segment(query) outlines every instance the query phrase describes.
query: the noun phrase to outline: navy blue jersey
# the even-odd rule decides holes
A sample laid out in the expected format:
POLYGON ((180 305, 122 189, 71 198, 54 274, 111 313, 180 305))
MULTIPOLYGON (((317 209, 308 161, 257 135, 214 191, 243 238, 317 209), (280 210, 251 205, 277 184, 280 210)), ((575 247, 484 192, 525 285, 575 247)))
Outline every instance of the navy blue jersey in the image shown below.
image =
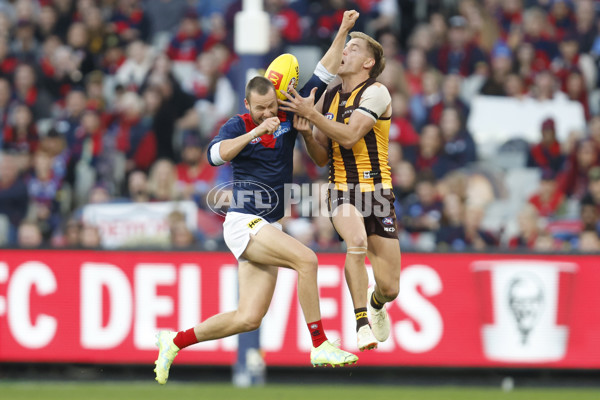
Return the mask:
MULTIPOLYGON (((298 132, 293 127, 293 113, 279 111, 280 127, 271 135, 266 134, 251 141, 231 162, 233 173, 233 198, 229 211, 251 214, 260 216, 269 222, 277 221, 284 216, 284 184, 292 182, 293 156, 293 150, 298 132)), ((232 117, 222 126, 217 136, 212 140, 207 149, 208 159, 211 165, 216 166, 211 157, 211 147, 222 140, 232 139, 249 132, 257 126, 252 120, 249 113, 232 117)), ((304 97, 308 95, 313 88, 318 87, 315 99, 319 98, 328 85, 314 74, 299 92, 304 97)))

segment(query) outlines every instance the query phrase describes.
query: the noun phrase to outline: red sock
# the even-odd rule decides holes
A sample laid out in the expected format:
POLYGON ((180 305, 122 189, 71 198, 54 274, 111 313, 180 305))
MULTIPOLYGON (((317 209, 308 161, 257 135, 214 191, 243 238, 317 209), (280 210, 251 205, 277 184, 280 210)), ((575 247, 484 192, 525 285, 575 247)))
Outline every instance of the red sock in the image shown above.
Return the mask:
POLYGON ((179 331, 176 336, 173 340, 174 344, 180 349, 182 349, 191 345, 198 343, 198 341, 194 332, 194 327, 184 331, 179 331))
POLYGON ((319 347, 323 342, 327 341, 326 335, 322 325, 322 320, 317 321, 313 322, 307 324, 311 337, 313 343, 313 347, 319 347))

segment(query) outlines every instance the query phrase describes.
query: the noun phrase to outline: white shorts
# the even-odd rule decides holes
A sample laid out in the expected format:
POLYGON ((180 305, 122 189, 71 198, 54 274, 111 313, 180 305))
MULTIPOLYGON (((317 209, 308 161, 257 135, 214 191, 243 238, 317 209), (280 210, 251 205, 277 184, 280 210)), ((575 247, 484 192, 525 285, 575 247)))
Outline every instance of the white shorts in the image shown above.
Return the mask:
POLYGON ((250 235, 256 235, 265 225, 269 224, 282 231, 282 225, 278 222, 270 223, 261 217, 255 215, 235 212, 227 212, 223 227, 223 231, 225 243, 239 262, 248 261, 241 256, 245 250, 250 240, 250 235))

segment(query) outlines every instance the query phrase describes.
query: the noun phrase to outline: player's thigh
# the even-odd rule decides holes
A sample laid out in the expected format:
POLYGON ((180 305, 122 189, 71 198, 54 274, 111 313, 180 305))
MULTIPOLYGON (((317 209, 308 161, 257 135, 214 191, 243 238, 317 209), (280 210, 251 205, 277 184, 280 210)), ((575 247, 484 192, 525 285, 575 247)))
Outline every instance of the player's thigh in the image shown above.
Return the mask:
POLYGON ((346 243, 347 247, 366 246, 367 236, 364 223, 364 218, 355 206, 349 203, 344 203, 339 205, 332 211, 332 222, 335 228, 338 233, 346 243))
POLYGON ((306 246, 294 238, 271 225, 266 225, 256 234, 251 236, 250 241, 243 254, 243 257, 254 262, 266 265, 273 265, 287 267, 297 269, 298 267, 307 263, 315 263, 317 262, 315 253, 306 246))
POLYGON ((248 261, 239 262, 238 271, 238 279, 239 293, 238 310, 245 314, 251 319, 256 319, 260 320, 266 314, 272 299, 277 280, 278 268, 274 266, 258 264, 248 261))
POLYGON ((370 235, 368 238, 368 258, 371 263, 376 283, 379 288, 391 295, 397 294, 399 283, 401 267, 401 255, 399 241, 396 239, 388 238, 376 235, 370 235))

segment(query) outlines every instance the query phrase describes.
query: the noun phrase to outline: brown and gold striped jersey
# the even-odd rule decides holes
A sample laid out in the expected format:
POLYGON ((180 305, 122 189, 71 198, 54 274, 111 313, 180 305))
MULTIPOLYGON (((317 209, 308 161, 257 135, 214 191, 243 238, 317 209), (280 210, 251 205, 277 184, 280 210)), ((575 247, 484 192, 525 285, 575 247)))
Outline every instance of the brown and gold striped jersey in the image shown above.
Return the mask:
MULTIPOLYGON (((329 182, 335 184, 336 189, 344 191, 349 190, 356 190, 356 185, 360 185, 360 192, 374 191, 377 185, 385 189, 392 189, 392 182, 390 168, 388 164, 388 146, 389 142, 390 118, 377 116, 377 120, 373 128, 350 149, 345 149, 335 141, 329 140, 329 156, 330 160, 329 177, 329 182)), ((327 118, 347 124, 351 115, 359 106, 361 96, 368 87, 375 83, 375 79, 369 79, 348 93, 341 93, 341 85, 334 87, 325 94, 323 110, 327 118)))

